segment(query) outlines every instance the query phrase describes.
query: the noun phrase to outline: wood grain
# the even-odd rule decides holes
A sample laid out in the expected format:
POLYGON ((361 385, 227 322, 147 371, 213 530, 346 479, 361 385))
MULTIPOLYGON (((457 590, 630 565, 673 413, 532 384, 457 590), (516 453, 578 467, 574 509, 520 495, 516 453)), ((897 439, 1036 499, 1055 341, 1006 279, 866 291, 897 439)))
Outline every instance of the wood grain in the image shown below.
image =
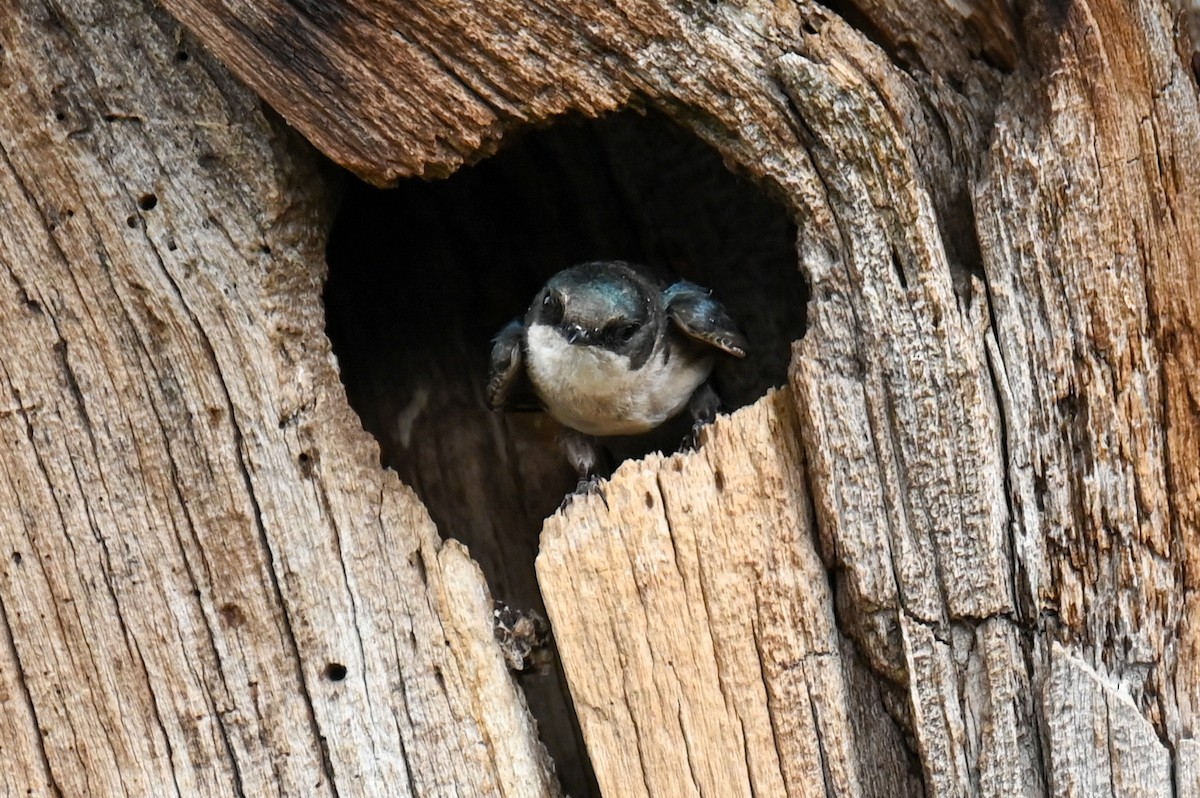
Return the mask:
POLYGON ((0 470, 0 735, 6 795, 357 795, 398 794, 551 795, 555 790, 522 703, 493 644, 485 584, 459 551, 443 546, 419 501, 377 465, 376 448, 347 406, 322 328, 323 235, 329 224, 328 197, 309 150, 266 119, 257 101, 151 4, 25 4, 0 16, 5 113, 0 120, 1 273, 0 312, 3 466, 0 470))
POLYGON ((1183 141, 1200 141, 1200 111, 1193 83, 1171 51, 1171 27, 1162 7, 1144 3, 1136 26, 1116 6, 1075 7, 1062 22, 1073 35, 1033 37, 1039 61, 1056 66, 1001 110, 989 165, 977 190, 980 235, 996 328, 993 362, 1004 401, 1016 571, 1048 626, 1077 645, 1080 658, 1119 682, 1168 740, 1193 735, 1200 677, 1196 659, 1194 482, 1199 474, 1194 393, 1195 315, 1182 311, 1194 294, 1200 220, 1195 193, 1178 190, 1177 170, 1196 162, 1196 148, 1183 141))
POLYGON ((1052 775, 1052 795, 1127 796, 1134 798, 1173 795, 1170 755, 1133 702, 1113 689, 1108 680, 1057 646, 1051 654, 1052 665, 1045 689, 1049 765, 1052 775))
MULTIPOLYGON (((540 577, 600 783, 608 795, 1153 795, 1193 793, 1200 659, 1196 285, 1200 108, 1172 10, 1158 0, 1091 0, 1033 5, 864 2, 837 14, 804 4, 656 2, 546 6, 522 0, 296 4, 171 0, 165 6, 325 154, 377 184, 446 174, 493 152, 508 135, 571 110, 594 116, 633 103, 666 113, 778 196, 798 223, 797 264, 813 286, 808 329, 796 348, 788 389, 718 425, 699 454, 627 464, 606 489, 607 505, 583 501, 547 523, 540 577)), ((320 327, 321 233, 329 219, 308 162, 219 71, 149 7, 31 6, 0 19, 7 115, 0 119, 0 192, 8 209, 0 249, 9 287, 0 316, 5 404, 3 620, 0 730, 18 759, 8 783, 76 793, 363 793, 383 782, 413 794, 552 792, 527 721, 484 630, 482 580, 454 545, 441 544, 418 501, 372 463, 374 451, 345 404, 320 327)))
POLYGON ((849 689, 825 573, 812 542, 812 522, 807 491, 793 465, 801 459, 790 393, 782 390, 713 425, 698 453, 626 463, 599 495, 579 499, 546 523, 538 566, 539 577, 601 788, 605 795, 914 795, 902 767, 880 767, 903 760, 897 737, 851 723, 849 689), (871 763, 862 759, 859 738, 876 739, 871 763))

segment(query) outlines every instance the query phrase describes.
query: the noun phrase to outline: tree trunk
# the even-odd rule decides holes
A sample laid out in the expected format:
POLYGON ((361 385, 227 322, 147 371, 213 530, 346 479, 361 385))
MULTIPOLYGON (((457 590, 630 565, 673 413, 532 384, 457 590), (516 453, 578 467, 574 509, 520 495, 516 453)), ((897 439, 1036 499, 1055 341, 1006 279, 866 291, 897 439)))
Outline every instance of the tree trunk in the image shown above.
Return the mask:
POLYGON ((4 354, 3 566, 0 661, 0 777, 5 795, 376 795, 387 792, 429 795, 552 795, 552 779, 517 690, 494 643, 487 586, 460 545, 442 542, 417 499, 377 465, 374 446, 345 401, 322 325, 323 242, 330 212, 310 152, 266 119, 258 103, 162 13, 145 2, 57 5, 26 4, 0 16, 5 113, 0 124, 4 354))
MULTIPOLYGON (((357 400, 368 429, 375 412, 399 423, 397 450, 426 435, 400 472, 426 497, 447 494, 439 535, 418 497, 378 463, 333 366, 321 295, 337 180, 223 71, 223 63, 330 159, 376 185, 449 174, 490 156, 510 134, 572 111, 590 117, 631 106, 667 116, 769 192, 796 224, 795 261, 812 295, 783 387, 710 427, 698 452, 626 462, 599 496, 575 501, 543 528, 536 573, 598 791, 607 796, 1200 796, 1200 369, 1196 314, 1200 257, 1200 102, 1185 21, 1158 0, 1078 0, 1023 6, 870 0, 821 6, 683 1, 549 6, 523 0, 297 4, 164 0, 213 56, 149 3, 27 3, 0 13, 0 165, 4 429, 0 583, 0 745, 6 794, 548 795, 591 791, 562 707, 534 723, 494 641, 488 582, 458 540, 529 605, 512 542, 478 528, 539 515, 556 488, 542 431, 499 420, 459 422, 453 401, 357 400)), ((486 345, 449 326, 411 344, 437 347, 427 374, 471 407, 478 379, 445 358, 486 345)), ((458 201, 437 207, 447 240, 477 233, 458 201)), ((440 245, 428 256, 457 276, 472 274, 440 245)), ((784 331, 791 293, 761 311, 784 331)), ((554 676, 530 694, 531 705, 553 704, 554 676)), ((487 307, 521 302, 489 283, 487 307)), ((478 287, 456 276, 450 303, 478 287)), ((582 194, 588 221, 612 227, 582 194)))

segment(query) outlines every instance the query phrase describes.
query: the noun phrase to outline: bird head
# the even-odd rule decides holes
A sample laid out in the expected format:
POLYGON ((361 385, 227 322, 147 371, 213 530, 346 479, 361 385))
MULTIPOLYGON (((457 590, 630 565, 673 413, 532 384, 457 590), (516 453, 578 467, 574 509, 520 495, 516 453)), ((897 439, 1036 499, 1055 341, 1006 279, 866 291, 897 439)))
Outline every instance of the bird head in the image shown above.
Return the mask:
POLYGON ((593 347, 631 356, 653 343, 656 332, 655 315, 662 316, 662 308, 657 289, 628 265, 617 262, 596 262, 578 265, 562 271, 553 276, 535 298, 526 320, 527 326, 544 325, 553 328, 571 345, 593 347))

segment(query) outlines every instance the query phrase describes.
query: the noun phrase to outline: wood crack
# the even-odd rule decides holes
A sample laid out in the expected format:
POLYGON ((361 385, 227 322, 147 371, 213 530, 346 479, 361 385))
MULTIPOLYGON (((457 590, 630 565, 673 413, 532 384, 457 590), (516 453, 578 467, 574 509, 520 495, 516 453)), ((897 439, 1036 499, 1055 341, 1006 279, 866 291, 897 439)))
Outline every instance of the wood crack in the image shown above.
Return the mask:
POLYGON ((284 592, 280 583, 277 564, 254 486, 249 465, 245 460, 247 449, 230 388, 226 382, 215 350, 203 326, 188 305, 176 281, 160 260, 160 267, 198 336, 206 356, 224 396, 231 430, 234 438, 234 448, 247 499, 252 507, 255 527, 271 581, 272 591, 280 606, 279 620, 289 647, 289 654, 295 666, 295 677, 304 701, 313 738, 319 741, 326 778, 334 798, 339 798, 339 790, 327 741, 321 730, 303 664, 284 592))
POLYGON ((30 685, 25 666, 15 642, 14 632, 8 616, 8 611, 4 601, 0 601, 0 626, 3 630, 3 638, 8 654, 7 659, 12 663, 15 670, 15 682, 20 692, 23 704, 32 722, 33 728, 28 731, 36 743, 36 748, 39 753, 39 763, 44 777, 55 798, 63 798, 64 793, 55 776, 45 746, 44 731, 37 707, 30 691, 30 685))

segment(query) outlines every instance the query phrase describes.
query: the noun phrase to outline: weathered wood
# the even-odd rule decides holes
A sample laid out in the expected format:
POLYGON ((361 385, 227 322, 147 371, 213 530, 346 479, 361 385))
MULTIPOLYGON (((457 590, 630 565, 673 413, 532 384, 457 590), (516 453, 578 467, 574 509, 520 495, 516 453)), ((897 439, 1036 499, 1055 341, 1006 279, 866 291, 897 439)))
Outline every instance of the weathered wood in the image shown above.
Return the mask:
MULTIPOLYGON (((383 462, 416 490, 442 533, 464 542, 480 565, 497 600, 516 608, 542 608, 534 567, 541 524, 578 480, 553 439, 562 429, 542 414, 489 412, 482 395, 490 338, 529 302, 548 276, 565 265, 606 255, 672 268, 711 288, 727 303, 755 342, 754 358, 721 362, 716 380, 727 407, 740 407, 786 379, 792 341, 802 334, 807 291, 794 265, 795 229, 786 212, 745 179, 729 173, 717 153, 659 115, 629 112, 594 121, 574 118, 524 136, 489 161, 439 182, 410 181, 386 192, 349 180, 327 252, 331 272, 325 294, 329 333, 351 404, 380 443, 383 462)), ((571 718, 565 678, 554 668, 522 673, 520 682, 566 791, 580 798, 587 795, 586 757, 571 718)), ((676 449, 686 427, 641 445, 640 455, 659 447, 676 449)))
POLYGON ((490 605, 481 575, 458 547, 442 544, 419 501, 376 464, 376 449, 345 402, 322 327, 323 235, 329 224, 326 191, 308 150, 265 119, 258 102, 149 3, 10 4, 0 17, 0 76, 6 111, 0 119, 0 227, 3 467, 0 471, 0 747, 6 793, 55 795, 550 795, 554 788, 522 702, 492 641, 490 605))
POLYGON ((1056 647, 1051 654, 1051 666, 1044 697, 1047 723, 1047 754, 1052 775, 1051 788, 1054 796, 1086 795, 1139 798, 1143 796, 1169 796, 1173 795, 1170 756, 1152 728, 1129 698, 1120 694, 1103 678, 1084 663, 1056 647))
POLYGON ((1028 90, 1013 94, 998 116, 995 140, 976 192, 980 237, 996 329, 992 361, 1004 406, 1016 579, 1034 600, 1024 616, 1040 611, 1042 624, 1074 642, 1078 656, 1120 682, 1167 740, 1194 735, 1200 685, 1195 593, 1200 457, 1196 396, 1196 268, 1200 243, 1200 196, 1184 187, 1181 178, 1199 166, 1200 116, 1195 83, 1172 50, 1171 19, 1164 6, 1140 3, 1135 16, 1116 3, 1072 6, 1064 19, 1047 19, 1071 34, 1031 36, 1034 62, 1047 65, 1028 90))
POLYGON ((1176 752, 1176 765, 1175 786, 1177 798, 1195 798, 1200 795, 1200 743, 1193 739, 1181 741, 1176 752))
MULTIPOLYGON (((1196 709, 1200 704, 1200 367, 1197 343, 1200 108, 1171 11, 1159 0, 1080 0, 1019 8, 877 1, 856 4, 867 37, 819 7, 756 2, 539 5, 521 1, 292 4, 170 0, 165 5, 326 154, 376 183, 447 172, 490 153, 507 133, 571 109, 597 115, 636 99, 680 122, 775 192, 799 223, 798 264, 813 286, 808 331, 797 347, 788 390, 720 425, 698 455, 626 466, 607 488, 608 510, 584 502, 548 526, 542 580, 601 785, 618 794, 761 794, 1156 795, 1194 793, 1196 709), (771 598, 750 605, 737 573, 752 573, 771 598), (737 606, 762 624, 748 640, 737 606), (718 471, 745 492, 715 491, 718 471), (870 736, 838 734, 871 718, 870 736)), ((245 784, 292 792, 307 779, 412 778, 417 793, 520 783, 479 745, 521 712, 478 621, 481 581, 455 547, 441 547, 419 506, 374 468, 325 359, 315 289, 321 216, 293 152, 268 148, 266 127, 240 94, 172 62, 169 35, 143 24, 135 53, 177 83, 146 81, 146 64, 98 39, 96 18, 51 25, 26 12, 4 22, 6 86, 16 109, 0 123, 1 191, 15 202, 2 259, 13 276, 3 323, 9 390, 7 500, 34 529, 115 530, 93 536, 37 536, 4 567, 6 657, 50 664, 2 682, 20 777, 132 791, 175 773, 182 791, 227 788, 232 776, 199 763, 237 761, 245 784), (381 694, 438 707, 432 727, 370 714, 381 694), (201 170, 184 156, 193 138, 218 157, 201 170), (96 745, 128 715, 142 732, 96 745), (120 657, 83 659, 88 635, 120 657), (185 96, 208 124, 161 123, 182 118, 185 96), (334 661, 349 669, 335 688, 321 679, 334 661), (370 643, 410 640, 402 655, 370 643), (119 456, 127 439, 140 461, 132 467, 119 456)), ((545 786, 527 726, 515 736, 528 777, 545 786)))
POLYGON ((791 395, 783 390, 713 425, 699 453, 626 463, 600 495, 578 499, 547 522, 537 570, 603 794, 625 796, 750 795, 915 795, 919 792, 906 775, 901 740, 883 727, 856 724, 824 569, 814 547, 807 491, 794 464, 801 460, 791 395))

